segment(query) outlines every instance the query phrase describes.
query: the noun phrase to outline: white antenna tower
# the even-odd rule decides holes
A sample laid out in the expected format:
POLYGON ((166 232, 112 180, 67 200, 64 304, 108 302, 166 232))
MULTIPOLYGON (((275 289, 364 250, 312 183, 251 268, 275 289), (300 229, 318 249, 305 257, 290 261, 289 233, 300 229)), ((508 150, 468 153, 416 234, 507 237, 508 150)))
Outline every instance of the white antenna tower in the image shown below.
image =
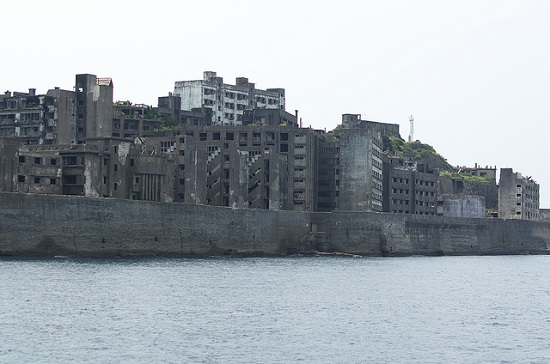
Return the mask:
POLYGON ((414 139, 414 117, 411 115, 409 119, 410 123, 410 129, 409 142, 412 142, 414 139))

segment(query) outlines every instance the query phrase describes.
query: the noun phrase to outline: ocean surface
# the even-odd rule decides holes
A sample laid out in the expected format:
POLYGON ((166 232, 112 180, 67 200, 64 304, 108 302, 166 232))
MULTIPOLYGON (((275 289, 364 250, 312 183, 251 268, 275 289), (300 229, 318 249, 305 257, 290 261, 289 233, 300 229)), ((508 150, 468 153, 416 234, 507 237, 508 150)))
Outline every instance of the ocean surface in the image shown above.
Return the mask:
POLYGON ((389 363, 550 363, 550 256, 359 258, 322 256, 318 257, 176 259, 50 259, 46 260, 0 259, 0 363, 389 363))

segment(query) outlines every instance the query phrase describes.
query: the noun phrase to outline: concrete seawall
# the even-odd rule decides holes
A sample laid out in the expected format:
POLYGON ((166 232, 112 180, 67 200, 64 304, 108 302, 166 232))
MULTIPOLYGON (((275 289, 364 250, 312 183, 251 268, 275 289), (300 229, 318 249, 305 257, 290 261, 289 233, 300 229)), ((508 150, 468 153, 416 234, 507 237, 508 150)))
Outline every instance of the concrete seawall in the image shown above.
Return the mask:
POLYGON ((308 213, 288 211, 251 210, 173 203, 162 203, 113 199, 95 199, 79 197, 8 193, 0 193, 0 255, 41 256, 63 255, 78 256, 168 256, 257 255, 279 256, 298 253, 327 252, 340 252, 372 256, 514 254, 548 254, 550 245, 550 223, 513 220, 427 217, 361 212, 308 213))

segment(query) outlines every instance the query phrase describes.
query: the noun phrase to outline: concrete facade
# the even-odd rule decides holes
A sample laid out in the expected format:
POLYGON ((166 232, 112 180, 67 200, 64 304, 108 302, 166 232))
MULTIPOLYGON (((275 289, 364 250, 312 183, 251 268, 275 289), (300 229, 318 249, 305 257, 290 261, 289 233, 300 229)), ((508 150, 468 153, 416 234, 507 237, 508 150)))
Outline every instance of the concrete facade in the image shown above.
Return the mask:
POLYGON ((481 218, 485 217, 485 200, 483 196, 465 195, 441 195, 438 197, 437 214, 441 216, 471 218, 481 218))
POLYGON ((51 89, 44 95, 37 95, 35 89, 31 88, 28 93, 6 91, 4 95, 0 96, 0 137, 17 138, 21 144, 31 145, 54 144, 84 144, 87 138, 108 137, 112 136, 113 100, 113 86, 110 78, 99 78, 94 75, 83 74, 85 75, 76 75, 75 86, 75 91, 68 91, 57 88, 51 89))
POLYGON ((44 145, 20 146, 16 140, 0 139, 0 150, 3 154, 0 167, 4 177, 0 186, 2 191, 60 195, 72 195, 98 198, 102 197, 169 202, 173 200, 175 164, 171 155, 161 153, 153 148, 145 145, 133 143, 123 139, 110 138, 90 139, 87 144, 77 145, 44 145))
POLYGON ((128 101, 116 101, 113 107, 112 130, 111 137, 120 138, 133 139, 138 137, 142 138, 148 136, 155 136, 155 131, 160 128, 162 124, 161 115, 157 112, 153 112, 153 108, 149 106, 141 104, 135 105, 128 101))
MULTIPOLYGON (((466 180, 461 176, 457 174, 446 177, 444 176, 439 179, 438 194, 448 196, 454 195, 458 197, 467 195, 472 196, 483 196, 485 207, 484 217, 498 217, 498 199, 499 189, 495 179, 494 181, 488 172, 487 174, 489 180, 484 182, 478 181, 470 181, 466 180)), ((438 203, 444 203, 441 199, 438 203)))
POLYGON ((499 191, 499 217, 507 219, 539 220, 539 185, 530 177, 524 177, 518 172, 513 172, 513 168, 500 168, 499 191))
POLYGON ((13 92, 6 91, 0 98, 0 137, 17 138, 23 144, 29 145, 42 144, 53 144, 55 139, 54 128, 56 122, 55 115, 56 106, 54 97, 44 95, 37 95, 35 89, 29 89, 29 93, 13 92))
POLYGON ((384 172, 383 211, 387 212, 424 215, 435 215, 436 211, 438 176, 438 171, 429 167, 427 163, 418 161, 411 157, 396 157, 384 156, 384 172))
POLYGON ((113 84, 111 78, 99 78, 94 75, 88 74, 80 74, 76 76, 75 89, 77 105, 76 126, 76 144, 84 144, 87 138, 108 138, 112 136, 113 102, 113 84))
POLYGON ((285 110, 285 90, 281 88, 275 88, 264 90, 256 89, 254 83, 250 83, 246 77, 240 77, 236 79, 236 84, 232 85, 223 83, 223 78, 217 76, 216 72, 204 71, 202 80, 188 81, 179 81, 175 82, 174 91, 174 95, 181 97, 181 109, 186 110, 199 109, 204 107, 212 109, 213 116, 212 125, 242 125, 244 117, 245 110, 262 109, 276 109, 285 110))
POLYGON ((319 133, 311 129, 302 129, 290 127, 248 126, 181 126, 173 130, 173 135, 146 139, 147 144, 173 155, 177 165, 175 189, 175 201, 182 202, 239 208, 284 209, 300 211, 314 211, 316 204, 317 156, 319 133))
POLYGON ((339 140, 339 196, 338 201, 339 209, 350 211, 382 211, 382 182, 383 176, 382 153, 382 132, 376 124, 364 123, 352 129, 342 129, 337 132, 339 140))

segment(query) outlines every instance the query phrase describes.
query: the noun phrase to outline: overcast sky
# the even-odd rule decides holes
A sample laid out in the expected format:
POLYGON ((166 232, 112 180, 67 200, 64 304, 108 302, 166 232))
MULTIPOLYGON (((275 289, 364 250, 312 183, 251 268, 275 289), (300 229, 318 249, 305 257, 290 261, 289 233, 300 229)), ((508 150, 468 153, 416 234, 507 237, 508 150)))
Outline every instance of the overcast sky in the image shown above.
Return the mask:
POLYGON ((400 124, 402 137, 406 139, 409 133, 409 115, 415 118, 415 138, 432 145, 453 165, 510 167, 541 184, 541 207, 550 208, 550 163, 547 141, 550 129, 550 0, 455 1, 429 0, 414 1, 282 0, 270 1, 226 0, 191 1, 87 0, 4 0, 1 7, 0 90, 25 91, 33 86, 40 94, 55 86, 72 90, 76 73, 89 73, 113 78, 115 99, 155 105, 158 97, 173 91, 175 81, 201 79, 203 70, 215 71, 228 83, 234 84, 236 77, 246 76, 261 89, 279 87, 286 88, 288 112, 298 109, 305 126, 330 130, 340 122, 342 113, 362 114, 364 119, 400 124))

